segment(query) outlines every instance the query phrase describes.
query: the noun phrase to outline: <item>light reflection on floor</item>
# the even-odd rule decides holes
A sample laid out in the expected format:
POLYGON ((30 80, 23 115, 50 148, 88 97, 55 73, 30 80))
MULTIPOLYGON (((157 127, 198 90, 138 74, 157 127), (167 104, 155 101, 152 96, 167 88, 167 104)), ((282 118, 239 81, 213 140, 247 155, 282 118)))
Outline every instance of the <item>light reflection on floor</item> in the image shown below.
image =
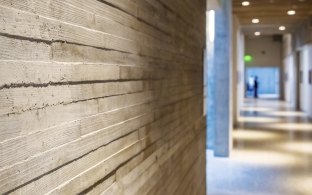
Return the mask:
POLYGON ((239 120, 240 126, 233 132, 234 148, 230 159, 218 158, 213 157, 211 151, 207 151, 208 161, 207 165, 208 173, 207 179, 209 195, 312 195, 312 124, 304 113, 293 111, 288 107, 286 103, 269 100, 247 100, 245 106, 242 110, 242 115, 239 120))

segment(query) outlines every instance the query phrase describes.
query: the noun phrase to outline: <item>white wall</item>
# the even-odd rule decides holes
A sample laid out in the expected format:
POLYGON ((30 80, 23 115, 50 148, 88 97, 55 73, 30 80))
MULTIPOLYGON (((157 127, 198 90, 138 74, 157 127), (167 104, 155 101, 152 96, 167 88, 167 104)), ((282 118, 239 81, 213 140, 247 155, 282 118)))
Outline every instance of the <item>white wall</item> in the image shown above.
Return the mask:
POLYGON ((311 109, 312 104, 311 99, 312 95, 312 91, 311 84, 309 84, 309 70, 311 70, 312 68, 312 45, 310 44, 311 45, 307 45, 302 48, 300 58, 300 71, 301 69, 303 75, 302 82, 300 85, 300 108, 301 110, 306 112, 307 113, 312 117, 312 107, 311 109))
POLYGON ((244 97, 245 84, 244 83, 244 57, 245 41, 245 37, 242 33, 240 24, 238 19, 236 15, 233 15, 232 37, 232 91, 232 111, 234 126, 236 126, 238 122, 238 119, 240 115, 240 110, 243 105, 244 97))
POLYGON ((296 62, 295 54, 289 54, 284 60, 284 73, 285 77, 287 74, 287 78, 286 80, 284 76, 285 88, 285 101, 288 102, 294 109, 296 106, 296 77, 297 73, 296 66, 297 65, 296 62))
MULTIPOLYGON (((308 61, 304 63, 307 63, 309 67, 309 71, 312 71, 312 44, 311 44, 307 46, 306 47, 306 55, 305 53, 307 60, 308 61)), ((309 105, 308 108, 309 108, 308 112, 310 117, 312 118, 312 85, 310 82, 309 84, 309 92, 308 96, 309 95, 306 101, 307 101, 309 105)), ((311 75, 312 73, 312 72, 310 73, 311 75)), ((312 78, 312 75, 311 76, 312 78)))
POLYGON ((285 35, 283 41, 284 60, 283 58, 285 72, 288 76, 288 80, 285 83, 285 94, 287 102, 291 103, 292 106, 301 110, 307 113, 312 119, 312 86, 309 82, 309 71, 312 70, 312 29, 308 28, 309 24, 304 24, 299 27, 294 33, 285 35), (300 84, 299 80, 303 80, 300 84), (299 79, 301 76, 304 78, 299 79), (302 72, 302 75, 299 74, 302 72))
MULTIPOLYGON (((237 88, 238 93, 237 96, 237 101, 238 109, 239 109, 243 106, 245 95, 245 66, 244 62, 245 46, 245 37, 241 31, 239 31, 236 36, 237 36, 238 41, 237 56, 238 54, 237 63, 238 63, 237 72, 238 76, 237 74, 238 79, 237 88)), ((239 110, 238 111, 239 113, 239 110)))
POLYGON ((284 100, 289 103, 295 108, 294 104, 293 106, 293 100, 294 102, 297 98, 297 97, 296 93, 292 93, 292 86, 296 86, 297 89, 297 80, 294 79, 296 75, 295 74, 297 73, 290 71, 294 69, 291 67, 295 67, 297 66, 297 62, 295 60, 296 54, 297 53, 292 51, 292 43, 293 39, 291 34, 287 34, 283 36, 283 69, 284 69, 282 77, 282 82, 284 82, 284 88, 285 86, 284 93, 284 100), (286 74, 288 77, 288 79, 285 79, 286 74))

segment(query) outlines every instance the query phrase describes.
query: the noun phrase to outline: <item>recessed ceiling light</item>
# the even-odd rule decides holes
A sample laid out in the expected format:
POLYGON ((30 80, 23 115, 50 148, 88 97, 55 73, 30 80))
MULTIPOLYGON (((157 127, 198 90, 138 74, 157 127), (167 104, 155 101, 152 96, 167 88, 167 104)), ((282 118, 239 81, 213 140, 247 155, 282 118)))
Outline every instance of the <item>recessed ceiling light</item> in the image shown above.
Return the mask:
POLYGON ((296 11, 294 10, 291 10, 287 11, 287 14, 290 15, 295 15, 296 13, 296 11))
POLYGON ((242 4, 242 6, 249 6, 250 4, 250 2, 248 1, 243 1, 242 4))
POLYGON ((252 23, 256 24, 260 22, 260 20, 256 18, 254 18, 253 20, 252 18, 252 23))
POLYGON ((279 30, 282 31, 286 30, 286 27, 285 26, 281 26, 280 25, 279 30))
POLYGON ((257 31, 257 32, 254 33, 255 36, 260 36, 261 34, 261 33, 257 31))

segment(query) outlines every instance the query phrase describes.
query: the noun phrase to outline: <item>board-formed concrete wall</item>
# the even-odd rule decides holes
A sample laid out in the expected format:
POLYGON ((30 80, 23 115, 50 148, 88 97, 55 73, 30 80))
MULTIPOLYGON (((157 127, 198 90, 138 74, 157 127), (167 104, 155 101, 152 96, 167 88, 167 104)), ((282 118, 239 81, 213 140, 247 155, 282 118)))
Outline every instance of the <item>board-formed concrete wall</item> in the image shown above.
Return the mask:
POLYGON ((0 193, 25 194, 131 194, 190 195, 205 194, 205 120, 203 116, 203 47, 205 43, 205 0, 4 0, 0 0, 0 179, 0 193))

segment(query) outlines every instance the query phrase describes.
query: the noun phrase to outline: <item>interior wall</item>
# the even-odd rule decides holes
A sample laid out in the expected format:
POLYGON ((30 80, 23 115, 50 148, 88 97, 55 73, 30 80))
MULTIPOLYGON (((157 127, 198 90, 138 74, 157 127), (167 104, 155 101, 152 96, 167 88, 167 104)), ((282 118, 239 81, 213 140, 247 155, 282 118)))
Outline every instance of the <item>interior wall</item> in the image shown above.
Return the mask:
MULTIPOLYGON (((280 94, 279 95, 280 99, 284 99, 284 76, 283 55, 283 41, 281 36, 263 36, 255 37, 247 36, 245 42, 245 54, 251 55, 253 59, 249 62, 245 62, 246 69, 248 67, 278 67, 280 70, 280 80, 279 85, 280 91, 279 89, 280 94)), ((261 81, 259 81, 259 82, 261 86, 261 81)))
POLYGON ((285 87, 285 101, 288 102, 294 109, 296 106, 297 98, 295 94, 297 93, 296 89, 297 85, 296 86, 297 74, 297 70, 296 66, 297 66, 295 53, 285 57, 284 62, 284 71, 285 79, 284 77, 285 87))
POLYGON ((245 37, 241 30, 240 32, 237 32, 237 41, 240 44, 236 45, 238 46, 237 51, 238 49, 238 54, 237 65, 238 63, 237 76, 237 88, 238 94, 237 99, 238 111, 237 109, 238 115, 238 119, 240 115, 240 108, 242 108, 244 104, 245 94, 245 64, 244 60, 245 50, 245 37))
POLYGON ((312 45, 306 45, 301 49, 300 62, 300 70, 302 73, 302 81, 300 84, 300 109, 305 112, 312 116, 312 108, 311 95, 312 90, 311 85, 311 78, 309 78, 309 74, 312 69, 312 45))
POLYGON ((186 194, 205 194, 205 118, 203 114, 203 50, 205 42, 205 14, 206 6, 204 0, 116 0, 31 0, 27 1, 13 0, 8 1, 0 0, 0 70, 0 194, 128 194, 186 194))
MULTIPOLYGON (((308 51, 306 51, 306 55, 307 61, 304 63, 307 63, 309 67, 308 77, 309 91, 308 97, 309 97, 307 101, 308 101, 309 105, 308 106, 308 113, 311 119, 312 117, 312 103, 311 99, 312 95, 312 44, 308 44, 304 49, 308 51)), ((311 36, 312 38, 312 34, 311 32, 311 36)))
POLYGON ((278 66, 278 67, 282 66, 282 40, 275 40, 274 41, 273 36, 265 36, 253 37, 247 36, 246 38, 245 45, 246 51, 245 53, 252 56, 253 60, 250 62, 246 63, 246 66, 258 67, 265 66, 278 66))
POLYGON ((298 63, 300 60, 298 59, 298 55, 296 51, 292 52, 292 46, 293 38, 290 33, 283 36, 283 54, 284 58, 283 61, 284 73, 283 71, 285 87, 284 93, 285 95, 285 101, 289 103, 290 104, 292 108, 297 109, 298 107, 298 100, 300 96, 298 95, 299 89, 299 76, 300 72, 298 63))
POLYGON ((312 118, 312 104, 310 100, 312 95, 311 83, 309 81, 309 73, 312 69, 312 47, 311 43, 312 39, 312 33, 311 28, 309 28, 309 23, 301 25, 294 33, 285 35, 284 34, 283 43, 285 74, 287 78, 285 82, 287 87, 285 87, 287 99, 295 109, 299 109, 307 113, 312 118))

